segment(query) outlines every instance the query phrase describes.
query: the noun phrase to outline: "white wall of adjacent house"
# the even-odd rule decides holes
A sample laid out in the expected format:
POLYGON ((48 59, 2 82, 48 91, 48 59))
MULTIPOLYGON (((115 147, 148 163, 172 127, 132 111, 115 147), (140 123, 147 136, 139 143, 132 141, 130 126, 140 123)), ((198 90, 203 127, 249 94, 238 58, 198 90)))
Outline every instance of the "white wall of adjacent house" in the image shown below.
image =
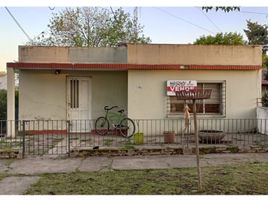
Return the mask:
POLYGON ((67 102, 67 76, 78 77, 88 77, 91 81, 90 93, 91 95, 91 111, 90 115, 93 120, 104 114, 103 106, 107 105, 110 106, 117 105, 125 109, 127 108, 127 72, 107 72, 96 71, 92 72, 82 71, 68 71, 63 71, 59 74, 55 76, 54 71, 44 71, 22 70, 20 71, 19 110, 19 119, 22 120, 67 120, 67 107, 69 102, 67 102))

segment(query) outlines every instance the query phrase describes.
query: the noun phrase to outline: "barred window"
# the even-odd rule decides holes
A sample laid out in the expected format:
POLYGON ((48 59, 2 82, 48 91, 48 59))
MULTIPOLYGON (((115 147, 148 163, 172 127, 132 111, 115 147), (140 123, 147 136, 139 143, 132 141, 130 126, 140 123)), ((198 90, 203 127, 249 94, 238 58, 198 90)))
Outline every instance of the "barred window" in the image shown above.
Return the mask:
POLYGON ((71 103, 70 101, 71 105, 70 103, 71 108, 79 108, 79 80, 70 80, 70 97, 71 103))
MULTIPOLYGON (((206 89, 212 89, 212 91, 210 99, 198 100, 196 101, 197 107, 197 113, 204 114, 221 114, 221 115, 225 113, 225 83, 223 82, 218 83, 214 83, 208 82, 210 83, 198 83, 197 87, 199 88, 206 89)), ((177 100, 177 96, 170 96, 168 100, 169 112, 169 114, 181 114, 183 113, 184 105, 184 100, 177 100)), ((188 105, 191 111, 190 112, 194 111, 193 110, 192 104, 192 100, 187 100, 186 102, 188 105)))

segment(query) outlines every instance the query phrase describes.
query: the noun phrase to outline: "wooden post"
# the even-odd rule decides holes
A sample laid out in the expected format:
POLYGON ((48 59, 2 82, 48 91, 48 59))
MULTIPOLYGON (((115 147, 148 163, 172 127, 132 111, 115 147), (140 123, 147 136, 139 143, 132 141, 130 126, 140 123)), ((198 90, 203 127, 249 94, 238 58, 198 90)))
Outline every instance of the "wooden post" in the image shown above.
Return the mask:
POLYGON ((196 105, 196 101, 197 100, 193 99, 193 107, 194 123, 194 131, 195 135, 196 155, 197 166, 198 180, 198 189, 199 191, 202 190, 201 177, 201 171, 199 159, 199 139, 197 127, 197 116, 196 105))

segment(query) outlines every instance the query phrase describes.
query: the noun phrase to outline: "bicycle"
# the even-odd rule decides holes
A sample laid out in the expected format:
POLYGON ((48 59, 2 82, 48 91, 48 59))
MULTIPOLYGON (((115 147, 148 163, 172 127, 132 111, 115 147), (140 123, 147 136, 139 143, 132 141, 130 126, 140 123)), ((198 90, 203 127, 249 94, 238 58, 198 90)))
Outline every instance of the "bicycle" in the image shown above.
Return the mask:
POLYGON ((127 117, 126 116, 124 113, 124 109, 118 110, 116 114, 116 112, 111 112, 109 111, 115 108, 118 108, 118 106, 113 106, 109 108, 109 106, 105 106, 104 108, 105 112, 105 116, 104 116, 97 118, 96 122, 95 123, 95 130, 97 134, 102 135, 106 135, 111 130, 110 127, 112 124, 113 130, 117 131, 118 129, 120 133, 123 137, 129 138, 132 137, 135 131, 135 124, 133 120, 127 117))

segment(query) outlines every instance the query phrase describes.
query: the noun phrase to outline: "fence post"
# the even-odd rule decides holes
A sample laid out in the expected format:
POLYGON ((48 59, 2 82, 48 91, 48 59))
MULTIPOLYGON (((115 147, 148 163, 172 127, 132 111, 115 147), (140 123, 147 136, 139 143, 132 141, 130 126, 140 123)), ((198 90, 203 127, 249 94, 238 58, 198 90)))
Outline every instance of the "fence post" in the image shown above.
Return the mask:
POLYGON ((66 122, 67 130, 66 128, 67 132, 67 145, 68 157, 70 157, 70 127, 71 123, 70 125, 70 120, 67 120, 66 122))
POLYGON ((198 181, 198 190, 200 191, 202 190, 202 186, 201 171, 200 163, 199 148, 199 139, 197 125, 197 116, 196 112, 197 114, 196 107, 196 99, 193 99, 193 106, 194 122, 194 127, 195 139, 195 143, 196 159, 197 165, 198 181))
POLYGON ((21 121, 23 122, 23 130, 22 135, 23 139, 22 137, 23 141, 22 140, 23 143, 22 156, 23 160, 25 156, 25 125, 26 121, 25 120, 21 121))
POLYGON ((267 134, 267 119, 265 119, 265 127, 264 134, 267 134))

